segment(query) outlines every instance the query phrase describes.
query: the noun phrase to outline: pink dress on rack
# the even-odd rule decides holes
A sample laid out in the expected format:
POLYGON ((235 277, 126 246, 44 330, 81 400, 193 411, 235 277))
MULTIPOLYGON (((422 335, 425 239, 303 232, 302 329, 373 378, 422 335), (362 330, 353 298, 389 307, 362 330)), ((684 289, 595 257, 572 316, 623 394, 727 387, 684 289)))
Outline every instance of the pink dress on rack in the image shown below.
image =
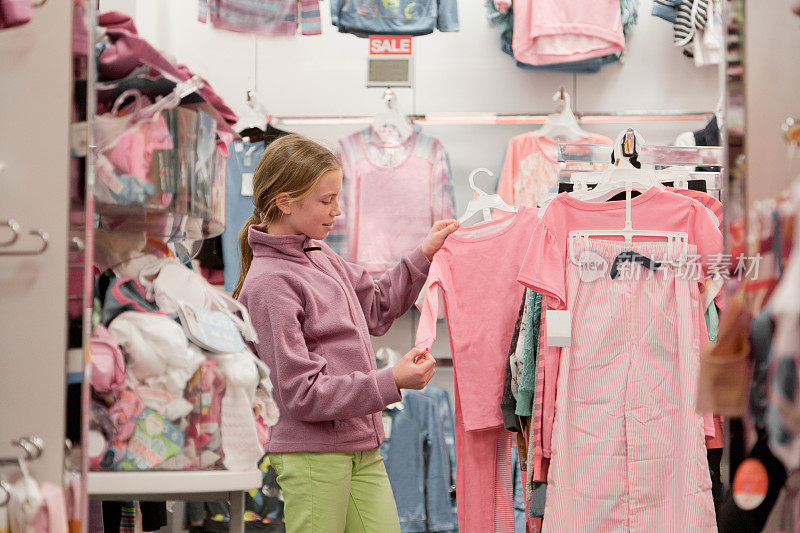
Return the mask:
POLYGON ((425 300, 417 334, 417 348, 429 348, 435 339, 439 289, 443 293, 455 374, 455 427, 457 462, 457 496, 459 528, 463 533, 512 532, 514 527, 509 449, 512 435, 503 426, 500 407, 508 350, 523 295, 523 287, 515 281, 538 217, 535 209, 521 207, 516 215, 460 230, 448 237, 440 251, 434 256, 425 287, 425 300))
POLYGON ((536 229, 518 278, 523 284, 543 294, 547 308, 571 310, 571 346, 560 349, 549 348, 544 354, 556 368, 556 391, 550 448, 551 452, 543 532, 588 531, 652 532, 657 531, 705 532, 717 531, 704 437, 715 433, 712 418, 696 413, 696 390, 701 347, 707 339, 699 295, 710 258, 722 250, 722 235, 701 203, 684 196, 653 188, 631 200, 632 228, 687 232, 690 252, 698 257, 698 268, 667 265, 665 242, 627 242, 611 237, 579 243, 570 249, 568 234, 574 230, 622 228, 625 217, 625 201, 590 203, 562 194, 551 202, 536 229), (618 264, 624 274, 612 279, 610 270, 621 253, 634 251, 662 264, 653 270, 631 261, 618 264), (584 267, 589 259, 597 268, 584 267))

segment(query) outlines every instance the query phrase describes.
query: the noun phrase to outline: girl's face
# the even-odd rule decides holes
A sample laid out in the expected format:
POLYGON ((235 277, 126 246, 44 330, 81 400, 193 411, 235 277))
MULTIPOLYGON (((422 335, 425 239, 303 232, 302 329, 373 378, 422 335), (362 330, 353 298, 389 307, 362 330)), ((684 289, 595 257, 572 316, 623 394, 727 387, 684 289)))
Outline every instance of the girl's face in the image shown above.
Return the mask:
POLYGON ((321 240, 325 238, 332 229, 335 217, 339 216, 342 212, 339 206, 338 197, 342 187, 342 170, 332 170, 323 174, 307 196, 293 204, 290 213, 285 218, 295 234, 304 234, 313 239, 321 240))

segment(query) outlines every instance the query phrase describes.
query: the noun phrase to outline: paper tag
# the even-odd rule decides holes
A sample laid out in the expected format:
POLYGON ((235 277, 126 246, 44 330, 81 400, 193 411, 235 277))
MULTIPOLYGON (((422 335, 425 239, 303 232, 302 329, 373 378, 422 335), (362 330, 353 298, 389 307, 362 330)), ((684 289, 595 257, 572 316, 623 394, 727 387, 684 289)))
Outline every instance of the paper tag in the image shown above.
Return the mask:
POLYGON ((242 178, 241 195, 246 196, 253 197, 253 173, 242 173, 242 178))
POLYGON ((734 477, 732 490, 735 503, 741 509, 747 511, 755 509, 760 506, 766 497, 769 485, 768 472, 759 459, 749 458, 743 461, 738 468, 734 477))
POLYGON ((570 346, 571 336, 571 316, 569 310, 547 310, 545 319, 546 337, 546 342, 547 346, 558 347, 566 347, 570 346))
POLYGON ((71 123, 70 140, 70 147, 75 157, 86 157, 88 150, 88 128, 86 122, 71 123))
POLYGON ((382 416, 382 421, 386 440, 389 439, 391 435, 392 423, 392 418, 388 415, 384 413, 382 416))

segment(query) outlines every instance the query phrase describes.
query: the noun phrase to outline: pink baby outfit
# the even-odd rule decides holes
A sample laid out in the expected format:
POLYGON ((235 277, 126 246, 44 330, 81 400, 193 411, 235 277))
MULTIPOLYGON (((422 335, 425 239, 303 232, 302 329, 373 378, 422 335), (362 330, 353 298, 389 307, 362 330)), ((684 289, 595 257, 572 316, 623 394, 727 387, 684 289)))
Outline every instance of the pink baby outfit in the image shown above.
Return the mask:
POLYGON ((454 202, 447 155, 441 142, 431 136, 414 130, 408 138, 397 143, 385 143, 374 128, 370 127, 339 140, 337 151, 343 166, 344 179, 340 200, 343 213, 335 222, 333 231, 325 241, 338 253, 350 261, 359 263, 373 274, 383 273, 422 242, 435 221, 453 218, 454 202))
MULTIPOLYGON (((681 277, 677 268, 663 263, 655 272, 630 262, 628 271, 639 277, 611 279, 608 269, 621 252, 635 251, 659 262, 666 254, 665 243, 592 240, 572 252, 575 258, 586 251, 601 259, 606 268, 596 280, 570 260, 568 233, 573 230, 622 227, 625 201, 596 203, 582 202, 564 193, 551 202, 535 232, 518 279, 544 296, 548 308, 570 309, 572 325, 571 347, 546 350, 547 381, 556 378, 555 398, 545 398, 544 440, 551 453, 543 531, 716 531, 704 435, 715 431, 710 416, 703 417, 695 412, 697 374, 704 337, 708 341, 698 293, 704 278, 681 277), (548 437, 548 407, 553 416, 548 437)), ((635 229, 658 229, 688 232, 691 253, 701 256, 701 275, 707 271, 706 258, 721 251, 722 236, 702 206, 693 199, 653 188, 632 200, 632 222, 635 229)))
MULTIPOLYGON (((515 205, 535 206, 548 192, 553 187, 558 185, 559 168, 558 159, 558 142, 538 134, 534 131, 512 137, 508 144, 502 172, 496 192, 508 203, 515 205)), ((587 138, 578 140, 573 144, 613 144, 610 138, 597 134, 592 134, 587 138)), ((570 163, 566 168, 573 170, 588 170, 592 168, 587 164, 570 163)))
POLYGON ((604 56, 622 51, 625 47, 625 40, 622 29, 620 3, 614 0, 513 0, 514 28, 512 46, 514 56, 518 61, 534 65, 540 65, 578 61, 604 56))
POLYGON ((455 425, 457 460, 457 499, 460 531, 468 533, 504 531, 503 524, 509 524, 506 515, 511 512, 511 476, 506 476, 507 486, 499 486, 504 480, 497 480, 497 471, 504 468, 509 456, 502 450, 510 445, 510 435, 503 427, 500 405, 509 345, 523 294, 523 288, 515 281, 534 228, 538 224, 537 211, 523 206, 516 215, 460 230, 448 237, 440 251, 434 256, 425 287, 425 300, 418 330, 416 346, 425 349, 433 345, 438 308, 437 288, 443 292, 455 374, 455 425))

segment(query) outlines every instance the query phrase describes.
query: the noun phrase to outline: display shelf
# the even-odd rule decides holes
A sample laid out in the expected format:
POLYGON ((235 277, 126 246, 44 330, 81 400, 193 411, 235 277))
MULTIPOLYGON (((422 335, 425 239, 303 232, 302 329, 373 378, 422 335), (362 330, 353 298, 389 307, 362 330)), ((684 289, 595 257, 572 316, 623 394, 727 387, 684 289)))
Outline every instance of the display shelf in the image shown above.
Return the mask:
POLYGON ((199 495, 206 499, 208 494, 251 490, 260 488, 262 483, 262 472, 258 470, 239 472, 215 470, 217 471, 147 471, 125 472, 90 472, 88 476, 88 494, 94 498, 110 499, 122 496, 133 500, 164 499, 176 500, 193 499, 192 495, 199 495))
POLYGON ((244 533, 244 492, 261 488, 262 482, 262 472, 257 470, 242 472, 220 471, 196 471, 186 472, 164 471, 128 472, 88 472, 87 491, 90 499, 121 501, 230 501, 229 531, 235 533, 244 533))
POLYGON ((220 235, 224 230, 224 223, 213 219, 162 209, 132 205, 127 206, 99 203, 95 204, 99 222, 99 227, 103 229, 126 232, 144 232, 153 237, 169 239, 186 239, 195 240, 211 238, 220 235))

